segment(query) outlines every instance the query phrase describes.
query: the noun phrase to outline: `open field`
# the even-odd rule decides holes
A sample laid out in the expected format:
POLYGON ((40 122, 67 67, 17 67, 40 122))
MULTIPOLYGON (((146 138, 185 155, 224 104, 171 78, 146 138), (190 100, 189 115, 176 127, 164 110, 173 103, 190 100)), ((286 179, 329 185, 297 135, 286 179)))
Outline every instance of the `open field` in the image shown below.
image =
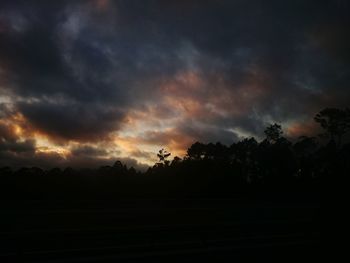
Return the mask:
POLYGON ((169 199, 165 200, 127 200, 105 201, 52 201, 48 202, 38 201, 31 201, 2 204, 1 245, 0 262, 75 262, 152 261, 173 262, 200 259, 224 260, 228 258, 239 259, 261 260, 261 257, 269 258, 282 256, 297 259, 303 254, 311 257, 319 249, 321 233, 318 222, 319 218, 320 206, 317 202, 293 203, 280 203, 264 201, 250 201, 244 202, 232 199, 212 199, 180 200, 169 199))

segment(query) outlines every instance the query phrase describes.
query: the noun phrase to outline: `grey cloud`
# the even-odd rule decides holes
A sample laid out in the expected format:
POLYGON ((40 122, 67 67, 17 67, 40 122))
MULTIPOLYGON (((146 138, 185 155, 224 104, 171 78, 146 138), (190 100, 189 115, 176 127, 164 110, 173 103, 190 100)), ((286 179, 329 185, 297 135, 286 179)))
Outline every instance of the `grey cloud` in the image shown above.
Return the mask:
POLYGON ((109 108, 102 105, 95 105, 76 103, 57 103, 44 101, 33 103, 21 103, 18 105, 18 109, 31 124, 37 129, 59 139, 74 140, 80 140, 84 141, 89 140, 103 139, 112 131, 116 130, 123 118, 123 113, 117 108, 109 108))
POLYGON ((104 149, 99 148, 91 146, 85 145, 81 146, 77 146, 72 149, 71 150, 71 154, 75 156, 91 157, 106 156, 108 155, 108 151, 107 151, 104 149))
MULTIPOLYGON (((173 129, 202 141, 219 140, 225 142, 238 139, 239 135, 227 130, 234 128, 259 136, 267 118, 281 122, 302 119, 325 107, 332 106, 344 107, 350 99, 348 84, 350 80, 349 49, 349 5, 343 1, 252 1, 127 1, 110 1, 104 10, 99 10, 93 1, 49 1, 2 1, 0 19, 0 84, 16 98, 14 107, 36 128, 54 137, 85 142, 99 140, 122 128, 124 115, 131 110, 144 110, 149 105, 159 105, 158 112, 167 107, 162 100, 166 94, 158 89, 163 80, 172 80, 180 71, 193 70, 199 73, 204 85, 198 90, 179 94, 202 103, 202 116, 196 116, 198 125, 190 123, 192 116, 187 116, 173 129), (253 85, 262 86, 261 96, 248 100, 243 90, 253 85), (236 105, 222 104, 221 100, 213 101, 218 92, 235 99, 236 105), (205 102, 210 102, 227 115, 214 114, 206 115, 205 102), (74 104, 52 102, 58 97, 62 97, 74 104), (14 17, 20 17, 15 24, 14 17), (36 102, 27 103, 34 98, 36 102)), ((161 120, 169 116, 161 113, 153 115, 161 120)), ((251 94, 257 91, 247 89, 251 94)), ((156 141, 157 137, 148 140, 156 141)))

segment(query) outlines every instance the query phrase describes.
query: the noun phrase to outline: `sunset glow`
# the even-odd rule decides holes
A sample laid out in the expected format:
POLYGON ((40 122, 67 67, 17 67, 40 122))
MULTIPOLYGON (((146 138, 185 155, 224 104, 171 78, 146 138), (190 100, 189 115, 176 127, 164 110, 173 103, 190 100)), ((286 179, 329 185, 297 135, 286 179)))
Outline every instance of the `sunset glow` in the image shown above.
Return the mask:
POLYGON ((344 106, 349 102, 349 38, 342 39, 349 29, 341 23, 343 15, 342 8, 325 5, 315 11, 308 3, 299 4, 292 2, 283 7, 282 2, 271 8, 264 5, 263 1, 251 1, 250 5, 241 1, 222 1, 214 8, 214 1, 162 1, 158 4, 136 4, 132 1, 93 0, 47 3, 43 1, 35 5, 25 2, 18 4, 5 1, 0 6, 0 164, 15 166, 92 166, 110 164, 119 159, 142 170, 156 163, 158 149, 165 148, 175 156, 183 157, 188 147, 196 141, 209 142, 220 141, 228 145, 242 138, 253 136, 261 140, 266 124, 276 122, 282 124, 286 136, 292 139, 304 134, 317 133, 316 125, 308 124, 318 109, 331 105, 344 106), (298 10, 313 10, 310 16, 298 10), (323 21, 326 14, 330 21, 323 21))

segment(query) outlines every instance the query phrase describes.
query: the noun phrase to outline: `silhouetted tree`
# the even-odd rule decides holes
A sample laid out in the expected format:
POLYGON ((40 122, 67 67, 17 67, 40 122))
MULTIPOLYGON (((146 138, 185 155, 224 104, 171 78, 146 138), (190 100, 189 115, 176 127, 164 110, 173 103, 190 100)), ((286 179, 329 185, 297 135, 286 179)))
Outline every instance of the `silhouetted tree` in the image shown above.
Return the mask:
POLYGON ((275 124, 268 126, 265 130, 266 138, 263 142, 259 144, 258 151, 258 156, 259 170, 260 176, 262 176, 265 182, 267 182, 272 185, 276 184, 277 185, 281 183, 285 184, 291 180, 292 176, 296 174, 298 166, 292 143, 285 138, 281 136, 283 133, 281 125, 275 124))
POLYGON ((62 175, 62 171, 61 168, 57 167, 56 167, 54 168, 53 168, 47 172, 49 174, 47 175, 54 176, 58 176, 62 175))
POLYGON ((229 151, 228 147, 224 145, 219 142, 215 143, 217 144, 209 143, 205 148, 205 158, 208 159, 219 161, 224 161, 228 160, 229 156, 229 151))
POLYGON ((176 156, 175 156, 172 161, 171 164, 172 167, 177 166, 181 163, 182 159, 180 157, 176 156))
POLYGON ((104 175, 102 176, 111 175, 113 174, 113 167, 112 167, 108 165, 107 166, 103 166, 99 167, 98 172, 99 175, 104 175))
POLYGON ((117 175, 123 175, 128 173, 128 170, 125 164, 124 165, 121 161, 117 160, 114 164, 112 168, 114 174, 117 175))
POLYGON ((278 141, 283 133, 281 125, 274 123, 275 124, 270 124, 264 131, 264 132, 266 136, 266 140, 271 143, 274 143, 278 141))
POLYGON ((161 163, 167 166, 169 165, 170 161, 166 159, 172 154, 169 152, 168 152, 163 148, 160 150, 159 151, 157 155, 159 159, 159 163, 161 163))
POLYGON ((196 142, 190 146, 187 151, 187 158, 191 159, 192 160, 200 160, 204 158, 205 156, 205 145, 199 142, 196 142))
POLYGON ((136 175, 137 173, 136 169, 134 167, 130 167, 128 171, 128 174, 131 175, 136 175))
POLYGON ((71 176, 75 174, 76 172, 73 168, 69 167, 65 168, 63 171, 63 175, 67 176, 71 176))
POLYGON ((320 111, 314 118, 315 121, 320 124, 323 129, 325 129, 325 133, 322 135, 328 136, 332 141, 336 141, 337 146, 341 146, 342 136, 350 130, 350 110, 345 108, 345 110, 334 108, 327 108, 320 111))
POLYGON ((313 154, 317 149, 318 145, 315 137, 300 136, 298 140, 293 146, 295 151, 298 156, 309 156, 313 154))
POLYGON ((258 143, 254 138, 246 138, 240 141, 235 144, 231 145, 230 149, 231 157, 232 158, 231 162, 241 174, 241 177, 248 182, 256 181, 256 173, 258 168, 257 163, 256 155, 257 151, 258 143))

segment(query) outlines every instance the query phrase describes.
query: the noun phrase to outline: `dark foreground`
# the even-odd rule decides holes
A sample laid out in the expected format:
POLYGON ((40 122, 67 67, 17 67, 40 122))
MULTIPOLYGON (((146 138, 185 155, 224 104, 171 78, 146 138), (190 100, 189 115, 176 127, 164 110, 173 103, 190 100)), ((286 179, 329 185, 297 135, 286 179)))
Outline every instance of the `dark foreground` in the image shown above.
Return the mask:
POLYGON ((168 199, 166 200, 126 200, 104 201, 20 201, 9 203, 2 203, 1 215, 1 239, 0 262, 134 262, 138 261, 157 262, 188 262, 196 260, 218 262, 264 261, 273 259, 282 262, 293 260, 313 262, 320 253, 320 243, 321 233, 319 221, 320 217, 320 203, 316 201, 281 202, 261 201, 242 201, 235 199, 213 199, 182 200, 168 199))

